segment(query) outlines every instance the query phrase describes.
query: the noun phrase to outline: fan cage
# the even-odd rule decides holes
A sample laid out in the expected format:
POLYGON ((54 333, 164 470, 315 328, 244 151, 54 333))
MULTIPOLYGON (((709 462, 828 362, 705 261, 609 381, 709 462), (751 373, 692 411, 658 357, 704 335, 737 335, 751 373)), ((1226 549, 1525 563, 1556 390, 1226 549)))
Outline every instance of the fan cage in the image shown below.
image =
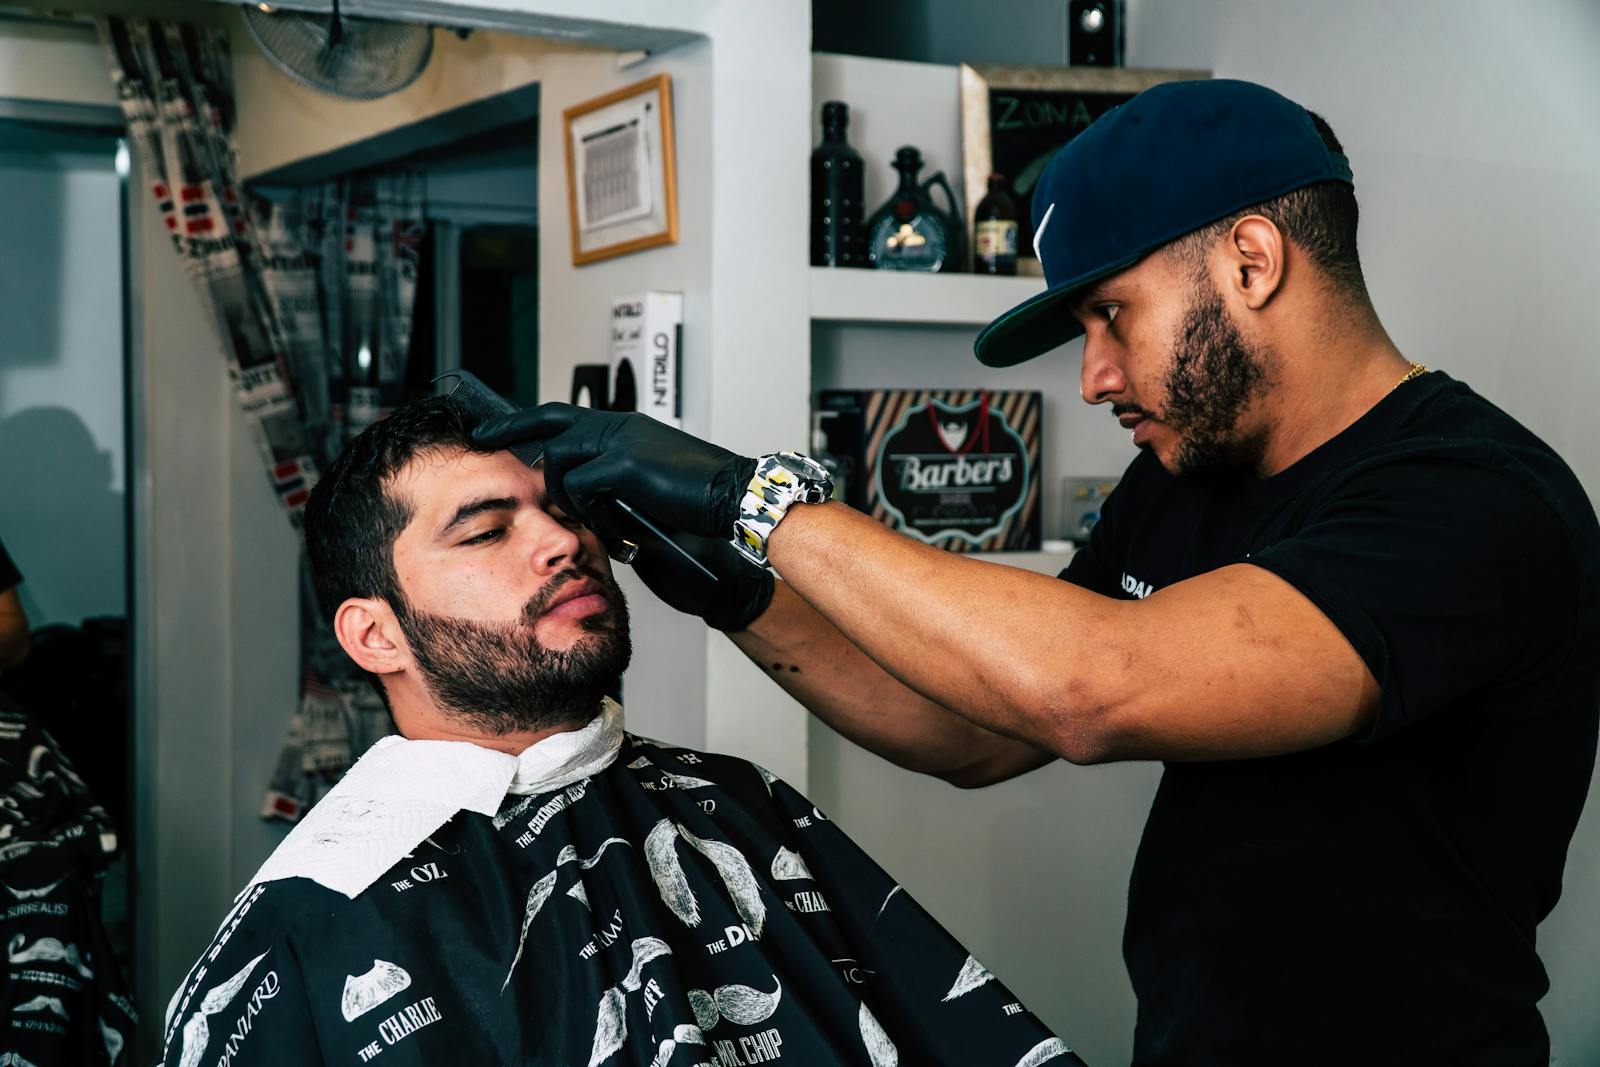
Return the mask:
POLYGON ((244 5, 246 28, 263 52, 289 77, 310 89, 347 100, 369 101, 393 94, 412 84, 425 71, 433 51, 434 33, 432 26, 344 16, 337 13, 321 14, 264 10, 259 4, 244 5), (340 41, 330 48, 332 20, 340 22, 340 41))

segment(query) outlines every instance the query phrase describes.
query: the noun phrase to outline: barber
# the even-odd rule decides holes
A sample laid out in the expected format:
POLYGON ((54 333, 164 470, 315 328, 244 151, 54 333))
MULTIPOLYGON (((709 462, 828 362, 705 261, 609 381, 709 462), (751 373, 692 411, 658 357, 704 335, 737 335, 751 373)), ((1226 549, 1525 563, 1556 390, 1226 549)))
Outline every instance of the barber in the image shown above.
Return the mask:
POLYGON ((1155 87, 1104 116, 1055 155, 1032 201, 1047 290, 988 325, 975 344, 984 365, 1011 366, 1084 336, 1079 391, 1089 404, 1109 404, 1139 451, 1061 580, 934 550, 832 501, 826 471, 801 455, 739 456, 643 417, 543 405, 484 428, 484 443, 544 439, 550 491, 594 524, 622 528, 616 497, 686 532, 720 582, 704 582, 662 553, 641 558, 640 573, 662 599, 707 619, 831 727, 900 765, 972 788, 1057 761, 1163 760, 1165 767, 1132 875, 1124 950, 1138 1001, 1136 1064, 1547 1063, 1550 1045, 1536 1004, 1548 987, 1534 932, 1558 899, 1564 859, 1593 768, 1600 693, 1600 532, 1582 486, 1551 448, 1457 380, 1403 356, 1378 320, 1355 252, 1356 205, 1350 166, 1328 124, 1275 92, 1245 82, 1205 81, 1155 87))

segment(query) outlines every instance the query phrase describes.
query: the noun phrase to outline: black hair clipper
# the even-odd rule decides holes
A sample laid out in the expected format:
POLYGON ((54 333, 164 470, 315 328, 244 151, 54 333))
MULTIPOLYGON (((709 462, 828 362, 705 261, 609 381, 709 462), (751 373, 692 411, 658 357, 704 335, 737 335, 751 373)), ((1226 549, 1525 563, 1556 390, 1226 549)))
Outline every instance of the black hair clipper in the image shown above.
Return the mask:
MULTIPOLYGON (((454 380, 443 394, 466 413, 481 421, 518 411, 518 407, 492 390, 473 374, 463 370, 452 370, 439 375, 432 380, 433 384, 454 380)), ((717 576, 646 516, 622 500, 613 499, 612 503, 711 580, 717 582, 717 576)), ((626 539, 611 540, 601 535, 608 553, 617 562, 631 564, 638 555, 640 546, 626 539)), ((506 449, 528 466, 532 467, 543 461, 544 449, 542 442, 530 440, 506 449)))

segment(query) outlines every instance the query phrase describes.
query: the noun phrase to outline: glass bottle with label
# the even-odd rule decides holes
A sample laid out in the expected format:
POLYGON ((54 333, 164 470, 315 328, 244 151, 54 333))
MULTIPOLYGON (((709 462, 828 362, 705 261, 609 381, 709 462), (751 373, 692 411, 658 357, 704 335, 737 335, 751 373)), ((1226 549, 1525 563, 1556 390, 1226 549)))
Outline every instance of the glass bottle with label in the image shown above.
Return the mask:
POLYGON ((974 216, 974 273, 996 275, 1016 275, 1018 225, 1015 205, 1007 190, 1004 176, 996 173, 989 176, 987 193, 978 204, 974 216))
POLYGON ((901 173, 897 191, 870 218, 867 225, 868 254, 873 266, 880 269, 945 272, 958 270, 963 254, 964 229, 954 193, 941 171, 918 184, 917 175, 924 163, 919 150, 910 145, 898 150, 893 166, 901 173), (951 210, 945 212, 935 205, 930 191, 936 184, 943 189, 951 210))
POLYGON ((811 264, 815 266, 863 267, 869 266, 864 245, 863 215, 864 179, 861 156, 847 143, 848 105, 839 101, 827 101, 822 108, 823 139, 811 154, 811 264))

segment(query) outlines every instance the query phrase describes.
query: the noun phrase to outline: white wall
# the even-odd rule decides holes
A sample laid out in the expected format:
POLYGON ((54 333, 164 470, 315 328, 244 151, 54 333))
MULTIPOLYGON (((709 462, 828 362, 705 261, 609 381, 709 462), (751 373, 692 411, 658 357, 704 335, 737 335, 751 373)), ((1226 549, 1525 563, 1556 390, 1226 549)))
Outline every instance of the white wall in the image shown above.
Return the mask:
POLYGON ((228 18, 233 50, 236 92, 240 108, 238 127, 238 164, 241 177, 247 180, 407 127, 490 96, 538 82, 541 65, 548 54, 575 50, 570 46, 503 33, 478 32, 463 40, 447 32, 436 32, 434 53, 421 77, 398 93, 372 102, 343 101, 303 86, 283 73, 254 44, 237 13, 228 18))
MULTIPOLYGON (((706 420, 711 311, 708 219, 711 197, 709 105, 707 95, 711 82, 711 43, 702 41, 635 68, 618 71, 614 57, 603 53, 571 57, 552 64, 541 84, 540 159, 540 399, 567 401, 575 365, 608 362, 611 300, 653 288, 684 292, 683 382, 685 419, 688 425, 703 425, 706 420), (679 243, 580 267, 572 266, 568 221, 564 133, 561 111, 579 102, 661 72, 672 75, 681 237, 679 243)), ((706 632, 658 602, 625 567, 615 569, 629 599, 635 648, 633 663, 623 682, 630 729, 695 747, 705 745, 706 632)))
POLYGON ((0 308, 8 325, 0 335, 0 456, 9 457, 0 467, 0 535, 25 577, 19 593, 32 625, 79 622, 89 615, 126 615, 124 394, 123 387, 121 186, 114 165, 114 141, 88 136, 35 135, 0 142, 0 230, 15 253, 0 259, 0 308), (84 315, 85 307, 109 309, 106 315, 84 315))
POLYGON ((79 26, 13 22, 0 27, 0 99, 13 99, 72 105, 115 106, 116 102, 99 48, 92 33, 79 26))
MULTIPOLYGON (((541 396, 567 400, 573 365, 606 360, 610 300, 652 288, 684 292, 683 394, 685 428, 736 449, 763 451, 805 440, 808 402, 805 287, 806 115, 809 105, 809 22, 803 6, 774 1, 717 6, 704 42, 682 46, 622 71, 605 56, 551 57, 541 83, 541 396), (571 262, 561 111, 573 104, 659 72, 673 76, 680 235, 678 244, 574 268, 571 262), (776 397, 766 408, 747 402, 753 395, 776 397)), ((631 729, 753 758, 799 785, 806 781, 806 716, 724 640, 662 605, 624 570, 621 577, 634 613, 635 660, 624 681, 631 729)))

